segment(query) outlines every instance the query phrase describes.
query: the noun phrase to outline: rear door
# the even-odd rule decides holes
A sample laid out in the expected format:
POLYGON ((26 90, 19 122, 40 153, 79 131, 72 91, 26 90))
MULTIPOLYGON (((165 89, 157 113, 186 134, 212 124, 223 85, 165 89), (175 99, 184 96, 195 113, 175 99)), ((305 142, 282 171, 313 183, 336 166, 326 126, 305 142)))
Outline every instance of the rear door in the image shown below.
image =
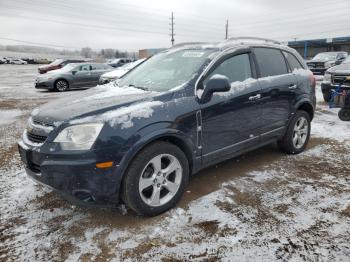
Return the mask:
POLYGON ((262 124, 262 135, 261 133, 262 140, 272 139, 284 132, 284 130, 287 124, 292 111, 292 104, 295 97, 295 90, 297 87, 297 80, 294 74, 289 69, 281 50, 273 48, 257 47, 259 48, 254 48, 254 52, 259 74, 259 83, 261 87, 262 124))

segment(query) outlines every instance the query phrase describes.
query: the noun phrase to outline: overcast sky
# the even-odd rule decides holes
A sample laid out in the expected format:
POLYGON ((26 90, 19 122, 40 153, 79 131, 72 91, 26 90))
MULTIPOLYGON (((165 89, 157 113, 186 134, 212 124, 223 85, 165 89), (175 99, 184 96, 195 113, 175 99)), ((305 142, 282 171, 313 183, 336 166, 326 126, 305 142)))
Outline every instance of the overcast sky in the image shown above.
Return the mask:
POLYGON ((329 38, 339 36, 350 36, 350 0, 218 0, 149 0, 145 1, 137 0, 57 0, 53 1, 41 0, 0 0, 0 44, 21 44, 4 38, 68 48, 78 48, 89 46, 95 49, 106 48, 116 48, 130 51, 146 48, 167 47, 171 46, 170 37, 170 17, 173 10, 175 19, 175 43, 194 41, 220 41, 224 39, 226 18, 229 22, 229 37, 240 36, 255 36, 271 38, 284 41, 298 39, 329 38))

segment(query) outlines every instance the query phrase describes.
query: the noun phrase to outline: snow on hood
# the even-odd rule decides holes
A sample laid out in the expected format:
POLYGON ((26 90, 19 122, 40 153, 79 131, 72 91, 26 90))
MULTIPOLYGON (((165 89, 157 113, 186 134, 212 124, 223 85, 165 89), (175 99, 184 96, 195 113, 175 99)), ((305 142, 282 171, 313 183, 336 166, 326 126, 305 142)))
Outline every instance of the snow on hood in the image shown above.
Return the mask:
POLYGON ((127 106, 118 108, 114 110, 108 111, 104 113, 99 115, 82 118, 70 121, 71 124, 76 124, 88 122, 107 122, 113 127, 120 125, 121 129, 125 129, 133 127, 133 119, 136 118, 138 119, 143 118, 148 118, 152 116, 153 112, 153 107, 160 106, 164 103, 160 101, 144 101, 127 106))
POLYGON ((102 75, 102 77, 109 78, 119 78, 128 72, 129 70, 121 68, 119 69, 117 69, 106 73, 102 75))
POLYGON ((337 65, 328 69, 328 72, 333 73, 339 73, 350 74, 350 63, 342 63, 344 64, 337 65))
POLYGON ((135 103, 147 99, 151 99, 160 93, 141 90, 131 87, 119 87, 111 83, 109 84, 95 87, 75 95, 50 102, 36 109, 32 113, 32 118, 40 122, 57 126, 62 122, 73 119, 78 117, 82 117, 99 112, 103 113, 109 110, 113 110, 131 103, 135 103))

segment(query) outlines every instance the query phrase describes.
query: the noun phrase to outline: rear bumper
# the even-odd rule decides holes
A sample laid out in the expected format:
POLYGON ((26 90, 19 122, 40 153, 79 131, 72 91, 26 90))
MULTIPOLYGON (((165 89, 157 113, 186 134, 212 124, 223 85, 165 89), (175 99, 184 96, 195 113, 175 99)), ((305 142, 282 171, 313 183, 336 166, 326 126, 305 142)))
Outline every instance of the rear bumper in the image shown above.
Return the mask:
POLYGON ((39 152, 28 147, 19 141, 18 148, 21 158, 25 165, 26 172, 29 177, 40 183, 48 186, 58 192, 64 198, 78 205, 93 206, 115 206, 119 200, 119 188, 121 181, 121 177, 118 166, 114 166, 110 168, 103 169, 99 169, 95 167, 97 161, 94 157, 81 159, 76 159, 76 157, 65 156, 55 157, 51 155, 39 152))

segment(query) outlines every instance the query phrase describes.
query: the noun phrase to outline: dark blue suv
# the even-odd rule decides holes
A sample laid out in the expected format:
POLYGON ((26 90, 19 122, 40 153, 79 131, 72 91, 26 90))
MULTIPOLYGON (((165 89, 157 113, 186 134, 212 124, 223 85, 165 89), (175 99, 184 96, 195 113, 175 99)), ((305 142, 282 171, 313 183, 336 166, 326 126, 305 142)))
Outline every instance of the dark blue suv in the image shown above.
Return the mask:
POLYGON ((54 189, 70 200, 91 205, 115 205, 119 202, 123 202, 137 213, 148 216, 159 214, 174 206, 181 198, 191 175, 206 167, 276 141, 281 149, 290 154, 302 153, 308 142, 315 105, 315 78, 296 51, 271 40, 238 38, 215 44, 185 44, 177 46, 152 57, 128 73, 117 82, 91 89, 70 97, 49 103, 33 111, 19 146, 19 151, 29 176, 54 189))

